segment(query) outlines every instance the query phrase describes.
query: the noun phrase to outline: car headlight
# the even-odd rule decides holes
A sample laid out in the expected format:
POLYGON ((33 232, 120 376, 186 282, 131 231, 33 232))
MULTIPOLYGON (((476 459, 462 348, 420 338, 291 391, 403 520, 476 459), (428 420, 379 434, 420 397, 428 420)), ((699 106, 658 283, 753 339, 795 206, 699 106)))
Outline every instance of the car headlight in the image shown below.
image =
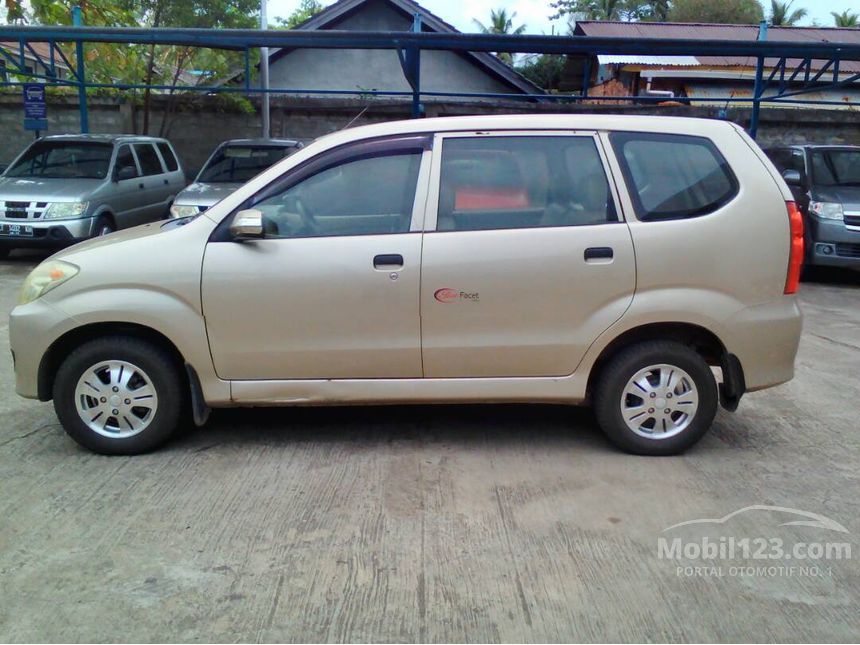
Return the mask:
POLYGON ((170 212, 172 217, 177 218, 187 217, 197 215, 200 211, 200 207, 195 205, 177 205, 175 204, 170 206, 170 212))
POLYGON ((23 305, 33 301, 75 276, 79 271, 78 267, 70 263, 58 260, 48 260, 37 266, 26 278, 22 286, 19 297, 18 304, 23 305))
POLYGON ((54 202, 49 205, 43 216, 44 219, 59 219, 80 218, 86 211, 88 206, 88 202, 54 202))
POLYGON ((844 220, 843 207, 841 203, 825 202, 811 201, 809 207, 810 211, 821 218, 837 220, 844 220))

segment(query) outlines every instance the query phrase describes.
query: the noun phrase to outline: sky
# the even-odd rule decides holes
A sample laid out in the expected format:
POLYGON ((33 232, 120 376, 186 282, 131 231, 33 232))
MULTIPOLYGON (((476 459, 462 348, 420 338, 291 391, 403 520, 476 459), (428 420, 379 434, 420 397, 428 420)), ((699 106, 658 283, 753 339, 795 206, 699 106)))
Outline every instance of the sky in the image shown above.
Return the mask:
MULTIPOLYGON (((551 34, 554 27, 556 33, 565 33, 567 24, 562 20, 550 21, 548 17, 552 12, 548 0, 418 0, 421 5, 444 20, 452 24, 461 31, 477 31, 472 20, 476 18, 486 24, 491 9, 505 8, 516 12, 515 25, 526 24, 528 33, 551 34)), ((860 0, 795 0, 793 8, 806 7, 809 13, 806 19, 798 24, 809 25, 815 21, 824 26, 832 25, 831 11, 851 10, 860 13, 860 0)), ((300 0, 268 0, 268 15, 273 22, 276 16, 287 17, 298 5, 300 0)), ((333 0, 322 0, 325 5, 331 4, 333 0)), ((768 0, 761 3, 768 8, 770 4, 768 0)))

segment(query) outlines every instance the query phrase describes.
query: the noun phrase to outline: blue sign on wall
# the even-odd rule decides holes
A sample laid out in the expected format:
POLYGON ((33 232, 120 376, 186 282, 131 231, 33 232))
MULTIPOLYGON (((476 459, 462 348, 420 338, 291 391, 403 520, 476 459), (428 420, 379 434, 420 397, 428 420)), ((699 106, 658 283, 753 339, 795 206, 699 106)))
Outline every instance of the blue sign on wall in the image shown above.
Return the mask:
POLYGON ((26 130, 47 130, 48 126, 47 121, 47 110, 45 100, 45 85, 37 83, 29 83, 23 85, 24 115, 24 126, 26 130))

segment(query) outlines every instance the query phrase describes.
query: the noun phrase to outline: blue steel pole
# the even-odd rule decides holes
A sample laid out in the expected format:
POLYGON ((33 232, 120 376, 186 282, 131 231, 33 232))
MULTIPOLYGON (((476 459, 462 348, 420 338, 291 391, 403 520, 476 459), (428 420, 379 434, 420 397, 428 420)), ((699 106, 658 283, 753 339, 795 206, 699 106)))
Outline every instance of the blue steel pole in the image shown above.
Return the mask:
MULTIPOLYGON (((763 79, 764 57, 760 55, 757 58, 756 72, 754 85, 752 111, 750 120, 749 133, 752 138, 756 138, 758 126, 761 103, 761 99, 763 94, 763 79)), ((767 41, 767 22, 762 20, 759 26, 758 41, 767 41)))
MULTIPOLYGON (((76 40, 75 44, 76 52, 76 70, 80 116, 80 127, 81 133, 89 133, 88 111, 85 80, 85 68, 83 44, 82 40, 76 40)), ((76 5, 72 7, 72 18, 73 26, 78 27, 82 26, 82 14, 80 6, 76 5)))
MULTIPOLYGON (((421 115, 420 92, 420 58, 421 50, 418 48, 411 48, 407 53, 407 57, 411 62, 411 68, 412 78, 409 80, 413 90, 412 97, 412 118, 419 118, 421 115)), ((422 30, 422 21, 421 14, 415 13, 413 19, 412 31, 419 34, 422 30)))

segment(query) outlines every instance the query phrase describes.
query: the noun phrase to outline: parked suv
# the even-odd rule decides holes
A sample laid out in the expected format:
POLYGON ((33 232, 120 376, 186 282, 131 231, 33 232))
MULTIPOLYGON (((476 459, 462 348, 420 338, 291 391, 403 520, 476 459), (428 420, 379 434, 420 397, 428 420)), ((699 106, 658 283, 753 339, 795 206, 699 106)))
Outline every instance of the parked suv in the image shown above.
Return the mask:
POLYGON ((804 218, 805 240, 805 262, 809 265, 835 266, 860 270, 860 146, 793 145, 769 150, 768 154, 785 179, 804 218))
POLYGON ((0 177, 0 256, 8 255, 10 250, 20 247, 62 247, 90 237, 104 235, 112 231, 164 218, 174 197, 185 185, 182 168, 169 142, 163 139, 128 135, 62 135, 39 138, 27 148, 0 177))
POLYGON ((262 171, 301 148, 303 144, 294 140, 272 139, 237 139, 224 142, 217 147, 204 165, 192 184, 178 194, 171 208, 171 216, 176 217, 184 217, 194 215, 204 211, 262 171))
POLYGON ((694 444, 710 426, 719 402, 734 411, 742 394, 791 380, 802 320, 795 297, 802 254, 802 219, 781 176, 756 144, 737 126, 722 121, 658 117, 558 115, 443 118, 372 125, 328 135, 273 166, 197 217, 147 225, 63 251, 36 268, 27 279, 9 325, 19 395, 52 400, 63 427, 81 444, 101 453, 138 453, 161 445, 177 427, 184 401, 190 401, 196 423, 204 423, 210 407, 347 403, 507 402, 593 403, 600 426, 621 449, 644 454, 674 454, 694 444))

